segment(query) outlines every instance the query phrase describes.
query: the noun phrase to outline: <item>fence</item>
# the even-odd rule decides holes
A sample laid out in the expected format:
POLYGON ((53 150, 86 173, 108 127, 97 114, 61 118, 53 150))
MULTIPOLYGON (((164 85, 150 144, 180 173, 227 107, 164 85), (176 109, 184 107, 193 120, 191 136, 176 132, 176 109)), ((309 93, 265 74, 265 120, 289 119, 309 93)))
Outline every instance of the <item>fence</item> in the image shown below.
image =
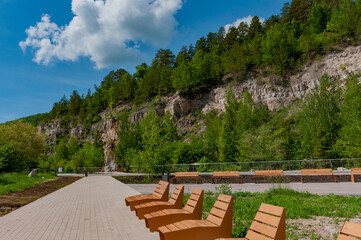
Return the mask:
POLYGON ((90 174, 99 173, 102 171, 103 167, 77 167, 79 168, 74 168, 66 170, 64 170, 64 173, 85 173, 86 171, 90 174))
POLYGON ((347 159, 319 159, 297 160, 275 161, 249 162, 241 162, 219 163, 203 163, 183 164, 161 165, 151 165, 146 167, 138 165, 130 167, 130 172, 139 173, 161 173, 184 172, 196 171, 201 172, 226 171, 235 171, 248 172, 254 170, 275 170, 277 169, 287 171, 306 169, 310 169, 331 168, 335 170, 340 167, 347 168, 357 167, 361 167, 361 158, 351 158, 347 159))

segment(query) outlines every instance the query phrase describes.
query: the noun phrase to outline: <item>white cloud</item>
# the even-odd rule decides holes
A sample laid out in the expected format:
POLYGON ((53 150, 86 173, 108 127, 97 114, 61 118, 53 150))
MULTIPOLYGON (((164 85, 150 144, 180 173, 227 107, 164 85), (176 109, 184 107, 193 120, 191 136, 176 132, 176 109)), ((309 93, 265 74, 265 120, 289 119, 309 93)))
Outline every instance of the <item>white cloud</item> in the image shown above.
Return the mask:
MULTIPOLYGON (((224 27, 226 31, 226 33, 228 32, 231 27, 235 27, 237 28, 241 22, 244 22, 248 24, 249 25, 250 25, 252 20, 253 16, 250 15, 241 19, 238 19, 234 22, 232 24, 228 24, 224 26, 224 27)), ((262 24, 265 20, 264 18, 260 17, 260 21, 262 24)))
POLYGON ((76 61, 80 57, 88 57, 95 63, 97 68, 101 68, 112 65, 133 61, 137 61, 142 55, 138 48, 140 44, 150 44, 157 47, 163 46, 169 42, 174 31, 178 23, 174 17, 176 13, 182 6, 182 0, 72 0, 72 12, 75 15, 68 25, 60 26, 52 22, 49 15, 44 14, 39 22, 34 26, 29 27, 26 31, 27 36, 26 40, 20 42, 19 45, 24 52, 29 48, 35 49, 34 61, 39 64, 47 65, 55 60, 65 60, 76 61))

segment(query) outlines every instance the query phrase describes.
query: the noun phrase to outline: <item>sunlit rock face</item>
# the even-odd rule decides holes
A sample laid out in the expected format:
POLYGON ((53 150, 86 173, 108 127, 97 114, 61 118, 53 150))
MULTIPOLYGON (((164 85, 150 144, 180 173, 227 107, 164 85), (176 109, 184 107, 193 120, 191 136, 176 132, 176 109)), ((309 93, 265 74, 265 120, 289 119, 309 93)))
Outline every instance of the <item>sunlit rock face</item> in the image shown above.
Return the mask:
MULTIPOLYGON (((342 51, 331 53, 303 68, 296 74, 286 79, 279 77, 270 77, 252 76, 240 82, 233 79, 237 77, 232 74, 227 74, 223 79, 228 84, 214 88, 207 92, 185 97, 178 94, 172 96, 162 97, 157 99, 151 103, 147 103, 142 106, 132 106, 128 104, 120 104, 113 109, 108 109, 98 115, 103 119, 100 122, 93 125, 87 130, 81 125, 73 126, 69 129, 61 128, 61 120, 57 120, 39 125, 38 130, 48 135, 47 144, 51 145, 55 143, 56 139, 64 135, 68 134, 81 140, 94 142, 94 132, 98 133, 100 138, 104 143, 104 171, 110 171, 117 170, 115 148, 118 142, 118 137, 117 132, 122 130, 118 128, 117 116, 120 111, 132 111, 128 119, 135 123, 140 123, 145 115, 150 109, 154 109, 158 115, 162 115, 167 111, 172 116, 177 126, 179 134, 184 134, 194 128, 194 123, 198 120, 196 115, 200 113, 207 114, 212 110, 216 110, 220 113, 225 111, 226 95, 229 88, 232 89, 237 99, 241 99, 242 94, 246 91, 250 93, 255 103, 266 105, 271 110, 275 110, 291 104, 297 99, 302 99, 313 89, 318 85, 318 81, 324 74, 344 80, 348 76, 353 73, 361 72, 361 46, 351 46, 342 51)), ((198 132, 204 131, 204 127, 198 125, 198 132)), ((341 80, 340 84, 342 88, 344 83, 341 80)))

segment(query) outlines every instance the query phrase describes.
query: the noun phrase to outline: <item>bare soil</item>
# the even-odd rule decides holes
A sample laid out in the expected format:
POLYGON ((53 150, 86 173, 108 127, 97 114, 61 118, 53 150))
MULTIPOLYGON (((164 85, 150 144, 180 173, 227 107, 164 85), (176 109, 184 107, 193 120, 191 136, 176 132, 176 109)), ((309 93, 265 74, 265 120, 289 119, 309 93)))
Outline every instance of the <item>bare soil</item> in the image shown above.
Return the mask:
POLYGON ((161 179, 162 181, 161 177, 153 177, 149 178, 148 176, 115 176, 114 178, 119 181, 125 184, 157 184, 161 179))
POLYGON ((12 193, 8 193, 0 196, 0 217, 23 206, 57 190, 70 184, 80 179, 82 177, 62 177, 55 180, 48 181, 38 185, 23 190, 18 192, 12 193))
POLYGON ((348 221, 361 224, 361 215, 351 219, 339 218, 335 217, 335 218, 316 216, 310 219, 288 219, 286 223, 290 226, 287 231, 289 235, 289 239, 307 240, 314 239, 329 239, 331 240, 336 238, 343 225, 344 221, 348 221))

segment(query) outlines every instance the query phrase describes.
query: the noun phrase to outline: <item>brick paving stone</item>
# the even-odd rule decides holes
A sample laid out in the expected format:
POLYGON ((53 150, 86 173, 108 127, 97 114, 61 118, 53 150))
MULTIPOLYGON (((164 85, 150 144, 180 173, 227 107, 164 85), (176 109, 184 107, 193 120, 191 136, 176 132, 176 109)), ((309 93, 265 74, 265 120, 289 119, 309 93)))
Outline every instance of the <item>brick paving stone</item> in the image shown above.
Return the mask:
POLYGON ((107 240, 137 240, 141 239, 148 240, 159 239, 158 234, 149 232, 145 225, 144 220, 140 220, 125 205, 124 198, 128 196, 139 194, 137 191, 109 176, 90 176, 79 180, 72 184, 35 201, 0 218, 0 240, 41 240, 45 239, 54 240, 84 240, 98 240, 102 239, 107 240))

